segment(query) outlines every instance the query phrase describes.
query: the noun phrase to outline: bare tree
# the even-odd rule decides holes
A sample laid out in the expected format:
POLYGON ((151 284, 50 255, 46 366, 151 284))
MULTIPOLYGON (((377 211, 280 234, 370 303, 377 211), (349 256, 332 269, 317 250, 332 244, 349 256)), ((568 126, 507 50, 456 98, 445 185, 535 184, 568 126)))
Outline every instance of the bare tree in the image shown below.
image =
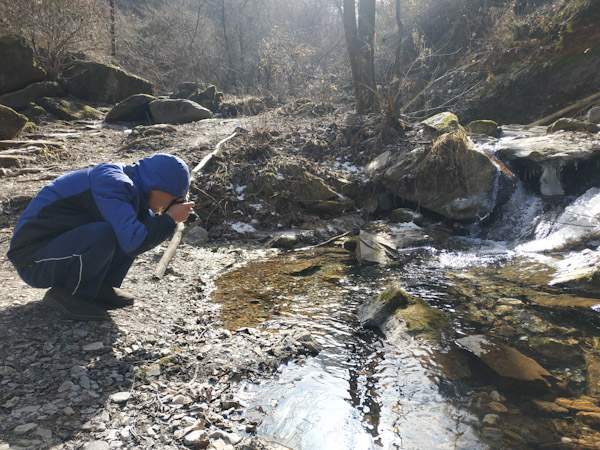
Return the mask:
POLYGON ((358 9, 358 24, 357 26, 356 4, 355 0, 343 0, 343 15, 344 29, 349 56, 357 104, 357 113, 361 114, 376 113, 381 113, 381 105, 377 90, 375 77, 374 54, 375 28, 376 0, 359 0, 358 9))

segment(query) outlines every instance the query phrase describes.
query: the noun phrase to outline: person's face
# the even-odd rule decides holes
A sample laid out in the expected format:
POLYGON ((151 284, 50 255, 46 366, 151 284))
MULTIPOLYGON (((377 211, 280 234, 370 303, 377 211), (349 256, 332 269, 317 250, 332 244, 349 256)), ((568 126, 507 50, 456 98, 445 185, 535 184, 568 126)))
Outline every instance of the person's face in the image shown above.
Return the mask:
POLYGON ((161 215, 165 210, 173 201, 183 199, 175 197, 174 196, 165 192, 156 190, 151 190, 148 202, 150 208, 155 215, 161 215))

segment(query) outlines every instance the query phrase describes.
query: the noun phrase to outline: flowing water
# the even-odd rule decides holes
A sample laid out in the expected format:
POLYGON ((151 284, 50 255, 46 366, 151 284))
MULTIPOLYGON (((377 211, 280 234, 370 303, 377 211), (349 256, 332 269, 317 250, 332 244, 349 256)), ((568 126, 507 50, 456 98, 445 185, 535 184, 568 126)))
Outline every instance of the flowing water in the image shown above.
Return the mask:
MULTIPOLYGON (((543 206, 540 200, 520 187, 492 224, 472 231, 480 237, 453 237, 398 251, 398 260, 390 266, 360 267, 351 251, 333 247, 283 253, 232 270, 218 279, 214 299, 222 305, 222 320, 231 330, 246 326, 275 330, 306 327, 323 346, 321 354, 283 367, 275 377, 258 385, 242 384, 238 395, 247 403, 247 414, 259 421, 258 435, 296 449, 333 449, 534 448, 568 444, 584 434, 594 433, 576 422, 570 413, 552 414, 536 409, 534 401, 553 400, 565 392, 514 392, 486 368, 470 359, 468 371, 456 356, 457 349, 426 344, 407 335, 401 341, 386 339, 379 332, 362 328, 356 315, 359 304, 397 282, 410 294, 445 312, 452 322, 456 338, 476 334, 492 336, 533 358, 545 368, 575 397, 587 393, 586 357, 600 348, 600 323, 594 308, 600 301, 594 295, 584 296, 551 286, 564 258, 558 259, 532 251, 562 246, 586 233, 593 237, 598 229, 596 203, 600 204, 600 194, 595 191, 573 202, 562 214, 543 206), (492 401, 508 408, 503 412, 488 409, 492 401), (487 423, 487 414, 494 414, 499 417, 487 423)), ((586 258, 586 250, 569 254, 573 258, 586 258)))

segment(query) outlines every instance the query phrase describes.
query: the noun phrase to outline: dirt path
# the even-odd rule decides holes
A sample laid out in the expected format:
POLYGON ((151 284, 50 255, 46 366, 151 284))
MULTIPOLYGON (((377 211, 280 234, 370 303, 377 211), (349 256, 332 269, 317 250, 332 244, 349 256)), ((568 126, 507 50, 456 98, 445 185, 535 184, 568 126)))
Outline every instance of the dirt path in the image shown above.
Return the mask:
POLYGON ((0 450, 17 447, 38 448, 81 448, 96 449, 125 447, 146 448, 179 448, 192 445, 234 445, 238 448, 278 448, 274 445, 248 440, 256 424, 244 418, 243 405, 232 396, 232 387, 241 379, 259 379, 267 376, 285 360, 315 351, 310 338, 299 329, 295 334, 273 336, 250 328, 232 332, 219 326, 218 307, 210 302, 209 296, 213 279, 228 268, 264 256, 264 250, 250 245, 230 247, 224 242, 215 242, 203 248, 182 245, 162 281, 152 280, 152 273, 167 243, 143 255, 136 262, 122 286, 137 297, 135 306, 111 312, 111 320, 103 323, 80 323, 62 320, 40 303, 44 291, 28 287, 19 279, 5 256, 16 219, 31 197, 47 182, 62 173, 104 161, 131 162, 158 151, 179 153, 192 165, 238 125, 249 126, 248 121, 214 119, 188 125, 144 139, 144 149, 133 152, 122 149, 133 142, 121 128, 103 128, 97 123, 74 126, 45 126, 33 137, 60 141, 62 145, 40 151, 28 167, 40 171, 17 176, 9 170, 0 179, 2 217, 0 234, 0 450))

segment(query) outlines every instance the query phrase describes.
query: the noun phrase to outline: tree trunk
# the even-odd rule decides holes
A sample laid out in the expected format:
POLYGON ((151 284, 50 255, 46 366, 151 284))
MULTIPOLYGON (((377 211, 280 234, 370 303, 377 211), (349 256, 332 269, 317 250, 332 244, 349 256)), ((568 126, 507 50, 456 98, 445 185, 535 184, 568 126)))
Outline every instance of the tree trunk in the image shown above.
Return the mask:
POLYGON ((111 21, 110 25, 111 47, 111 55, 112 57, 116 56, 116 47, 115 24, 115 0, 110 0, 110 21, 111 21))
POLYGON ((356 19, 356 7, 355 0, 343 0, 343 15, 344 29, 349 56, 357 104, 357 114, 381 113, 381 105, 377 90, 375 78, 374 57, 375 22, 376 0, 359 0, 359 6, 358 27, 356 19))

